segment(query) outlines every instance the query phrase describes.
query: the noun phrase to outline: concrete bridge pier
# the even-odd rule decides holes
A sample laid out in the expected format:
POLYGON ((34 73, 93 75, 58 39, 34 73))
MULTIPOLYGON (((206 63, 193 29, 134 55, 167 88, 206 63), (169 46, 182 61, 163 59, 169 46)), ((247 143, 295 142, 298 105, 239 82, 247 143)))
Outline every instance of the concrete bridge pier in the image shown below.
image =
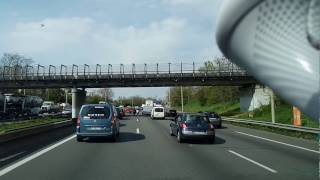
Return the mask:
POLYGON ((72 92, 71 90, 72 96, 72 119, 75 123, 76 121, 76 120, 78 116, 81 106, 85 103, 86 97, 86 91, 83 89, 72 88, 72 92))
POLYGON ((271 91, 269 88, 258 85, 253 85, 255 86, 245 86, 240 88, 240 111, 243 112, 247 112, 252 111, 265 105, 269 105, 270 103, 271 91))

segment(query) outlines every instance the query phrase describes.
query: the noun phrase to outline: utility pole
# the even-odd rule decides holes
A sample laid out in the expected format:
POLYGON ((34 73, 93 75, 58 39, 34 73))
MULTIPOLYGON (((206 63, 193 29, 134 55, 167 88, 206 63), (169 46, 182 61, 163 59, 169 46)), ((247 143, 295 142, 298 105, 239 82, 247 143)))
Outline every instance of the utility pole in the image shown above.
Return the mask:
POLYGON ((169 100, 168 104, 171 109, 171 88, 169 88, 169 91, 168 102, 169 100))
POLYGON ((132 108, 133 106, 133 98, 132 96, 131 100, 132 108))
POLYGON ((270 97, 271 103, 270 101, 271 107, 271 113, 272 123, 275 123, 275 114, 274 99, 274 94, 272 89, 270 89, 270 97))
POLYGON ((183 94, 183 90, 182 86, 180 87, 181 91, 181 112, 184 112, 184 107, 183 94))
POLYGON ((69 90, 65 89, 65 104, 68 104, 68 91, 69 90))
POLYGON ((105 88, 104 90, 104 95, 105 101, 107 104, 107 92, 105 88))

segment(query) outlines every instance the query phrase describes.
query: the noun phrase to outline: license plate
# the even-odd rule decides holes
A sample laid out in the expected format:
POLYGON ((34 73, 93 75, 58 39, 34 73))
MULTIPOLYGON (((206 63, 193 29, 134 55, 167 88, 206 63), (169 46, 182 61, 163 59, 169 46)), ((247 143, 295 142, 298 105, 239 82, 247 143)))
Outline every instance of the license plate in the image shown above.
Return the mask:
POLYGON ((207 133, 205 132, 193 132, 193 134, 199 135, 203 135, 207 133))
POLYGON ((88 128, 88 130, 103 130, 103 128, 99 127, 92 127, 88 128))

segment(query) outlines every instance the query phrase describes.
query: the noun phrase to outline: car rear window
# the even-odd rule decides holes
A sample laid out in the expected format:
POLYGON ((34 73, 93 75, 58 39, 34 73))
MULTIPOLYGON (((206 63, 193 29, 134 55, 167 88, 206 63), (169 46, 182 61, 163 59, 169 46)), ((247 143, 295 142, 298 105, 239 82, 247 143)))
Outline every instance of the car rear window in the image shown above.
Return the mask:
POLYGON ((189 115, 185 117, 185 121, 188 123, 209 123, 209 121, 207 117, 205 116, 193 115, 189 115))
POLYGON ((155 112, 163 112, 164 111, 163 108, 155 108, 155 112))
POLYGON ((96 119, 100 119, 109 118, 110 114, 110 108, 107 106, 100 106, 96 105, 98 106, 87 106, 83 107, 80 116, 83 118, 96 119))

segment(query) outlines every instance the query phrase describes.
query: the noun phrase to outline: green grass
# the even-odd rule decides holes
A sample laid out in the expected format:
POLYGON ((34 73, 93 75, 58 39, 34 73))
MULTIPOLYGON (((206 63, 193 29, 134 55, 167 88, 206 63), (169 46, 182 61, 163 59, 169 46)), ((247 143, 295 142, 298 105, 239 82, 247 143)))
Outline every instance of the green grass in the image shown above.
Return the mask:
MULTIPOLYGON (((235 115, 240 113, 240 104, 238 103, 231 103, 233 102, 215 104, 203 106, 202 107, 198 101, 194 101, 189 103, 184 106, 184 111, 187 112, 196 112, 203 111, 201 112, 209 111, 213 111, 218 113, 224 116, 230 116, 235 115)), ((176 109, 181 111, 181 107, 177 107, 176 109)))
MULTIPOLYGON (((184 106, 184 111, 186 112, 213 111, 218 113, 223 116, 231 116, 246 119, 251 119, 271 122, 271 114, 270 105, 266 106, 262 106, 261 108, 257 109, 252 112, 240 112, 240 102, 231 102, 212 104, 203 106, 202 107, 198 101, 192 101, 184 106)), ((293 124, 293 119, 292 106, 285 104, 279 104, 275 106, 275 111, 276 123, 289 124, 293 124)), ((302 126, 310 127, 319 128, 319 123, 315 121, 303 114, 302 115, 302 126)), ((177 110, 181 110, 181 107, 176 107, 177 110)))
MULTIPOLYGON (((275 119, 276 123, 289 124, 293 124, 293 117, 292 106, 285 104, 280 104, 282 105, 277 105, 275 108, 275 119)), ((236 117, 247 119, 251 119, 271 122, 271 109, 269 105, 268 106, 264 106, 251 112, 239 114, 240 115, 236 115, 236 117)), ((306 115, 302 114, 301 118, 302 124, 302 126, 317 128, 319 128, 319 123, 315 121, 314 121, 306 115)))
MULTIPOLYGON (((184 106, 184 111, 186 112, 213 111, 218 113, 223 116, 229 116, 236 117, 244 119, 250 119, 271 122, 271 111, 270 105, 261 107, 262 108, 257 109, 252 112, 240 112, 240 102, 235 102, 221 103, 202 106, 200 104, 197 100, 189 103, 184 106)), ((257 129, 263 130, 280 134, 295 137, 313 140, 317 140, 318 136, 316 134, 300 132, 269 127, 258 125, 247 124, 237 123, 230 123, 239 126, 257 129)), ((293 119, 292 106, 285 104, 278 104, 275 108, 276 123, 289 124, 293 124, 293 119)), ((319 123, 306 116, 302 114, 302 126, 310 127, 319 128, 319 123)), ((176 107, 177 110, 181 110, 181 107, 176 107)))
POLYGON ((65 118, 41 118, 37 119, 34 119, 32 120, 12 122, 8 123, 4 123, 0 124, 0 135, 3 134, 14 131, 20 129, 25 128, 42 125, 48 124, 65 120, 65 118))

